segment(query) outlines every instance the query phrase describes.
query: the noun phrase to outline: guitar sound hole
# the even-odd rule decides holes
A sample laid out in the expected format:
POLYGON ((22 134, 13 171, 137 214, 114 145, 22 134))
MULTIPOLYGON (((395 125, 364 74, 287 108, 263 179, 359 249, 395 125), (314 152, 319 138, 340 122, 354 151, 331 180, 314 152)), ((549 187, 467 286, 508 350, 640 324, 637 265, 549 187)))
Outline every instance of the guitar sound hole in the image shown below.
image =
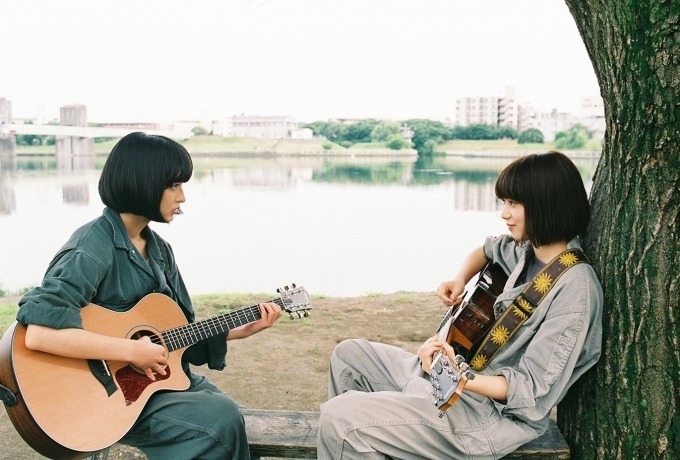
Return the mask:
MULTIPOLYGON (((138 330, 133 333, 130 337, 131 340, 139 340, 145 337, 149 338, 151 342, 159 345, 164 346, 164 345, 160 337, 154 331, 146 330, 138 330)), ((141 373, 145 373, 140 368, 131 363, 130 362, 130 367, 136 371, 141 373)), ((164 353, 166 358, 168 357, 167 348, 164 353)), ((154 372, 155 375, 159 375, 158 373, 154 372)))

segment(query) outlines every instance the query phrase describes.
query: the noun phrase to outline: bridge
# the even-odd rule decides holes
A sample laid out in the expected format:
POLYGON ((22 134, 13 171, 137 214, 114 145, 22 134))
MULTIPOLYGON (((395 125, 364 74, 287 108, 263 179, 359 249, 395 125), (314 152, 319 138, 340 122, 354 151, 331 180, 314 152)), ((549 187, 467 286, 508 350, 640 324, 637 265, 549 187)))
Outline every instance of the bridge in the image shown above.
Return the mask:
POLYGON ((68 169, 80 166, 94 165, 94 138, 120 138, 132 132, 141 131, 147 134, 160 135, 179 140, 187 139, 192 137, 191 126, 172 127, 175 129, 161 129, 147 125, 135 125, 100 127, 88 126, 85 105, 68 105, 60 108, 60 124, 29 124, 13 123, 11 111, 11 102, 4 98, 0 97, 0 161, 0 167, 14 164, 16 155, 16 135, 27 135, 55 136, 55 152, 58 167, 68 169))
POLYGON ((142 131, 147 134, 160 135, 176 139, 187 139, 193 136, 190 129, 165 130, 161 129, 149 129, 129 127, 128 128, 112 127, 100 127, 57 125, 21 124, 8 123, 0 122, 0 135, 43 135, 66 136, 91 139, 98 138, 120 138, 130 133, 138 131, 142 131))

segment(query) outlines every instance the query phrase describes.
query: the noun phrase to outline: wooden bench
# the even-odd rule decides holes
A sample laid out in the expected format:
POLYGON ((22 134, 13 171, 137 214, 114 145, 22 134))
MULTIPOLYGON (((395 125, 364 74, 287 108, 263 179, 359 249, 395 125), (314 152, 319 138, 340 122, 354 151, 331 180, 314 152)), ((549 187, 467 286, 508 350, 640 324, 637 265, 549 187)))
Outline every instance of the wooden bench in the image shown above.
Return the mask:
MULTIPOLYGON (((260 410, 242 409, 249 441, 251 454, 255 459, 265 457, 291 458, 302 459, 315 459, 317 451, 317 435, 319 420, 319 412, 260 410)), ((570 450, 555 421, 551 418, 549 427, 544 435, 526 444, 504 458, 527 459, 570 459, 570 450)))

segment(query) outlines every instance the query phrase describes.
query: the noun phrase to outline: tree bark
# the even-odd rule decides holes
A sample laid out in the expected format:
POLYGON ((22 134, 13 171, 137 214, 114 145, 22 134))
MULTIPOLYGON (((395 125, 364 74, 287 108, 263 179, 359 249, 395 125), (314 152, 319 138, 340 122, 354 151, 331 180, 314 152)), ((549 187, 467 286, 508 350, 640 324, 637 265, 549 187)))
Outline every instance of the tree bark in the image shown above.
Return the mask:
POLYGON ((632 459, 653 458, 680 459, 680 380, 678 314, 678 280, 680 260, 678 248, 679 210, 680 76, 678 70, 680 58, 680 2, 676 0, 566 0, 585 44, 596 73, 604 103, 607 127, 602 155, 595 174, 591 196, 593 218, 584 244, 604 288, 603 351, 599 363, 573 387, 558 409, 558 424, 565 435, 575 458, 632 459))

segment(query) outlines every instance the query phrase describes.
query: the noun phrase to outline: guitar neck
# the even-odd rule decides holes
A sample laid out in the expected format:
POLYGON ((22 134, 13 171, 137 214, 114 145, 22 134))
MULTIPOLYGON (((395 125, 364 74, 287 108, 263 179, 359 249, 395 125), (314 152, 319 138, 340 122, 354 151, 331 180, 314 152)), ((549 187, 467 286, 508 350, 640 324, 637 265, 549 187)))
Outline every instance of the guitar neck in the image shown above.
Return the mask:
MULTIPOLYGON (((198 342, 228 331, 235 328, 261 319, 261 315, 259 305, 254 305, 243 308, 197 322, 189 323, 179 327, 166 330, 162 334, 163 339, 169 351, 173 351, 179 349, 192 345, 198 342)), ((279 299, 268 301, 282 307, 282 301, 279 299)))

